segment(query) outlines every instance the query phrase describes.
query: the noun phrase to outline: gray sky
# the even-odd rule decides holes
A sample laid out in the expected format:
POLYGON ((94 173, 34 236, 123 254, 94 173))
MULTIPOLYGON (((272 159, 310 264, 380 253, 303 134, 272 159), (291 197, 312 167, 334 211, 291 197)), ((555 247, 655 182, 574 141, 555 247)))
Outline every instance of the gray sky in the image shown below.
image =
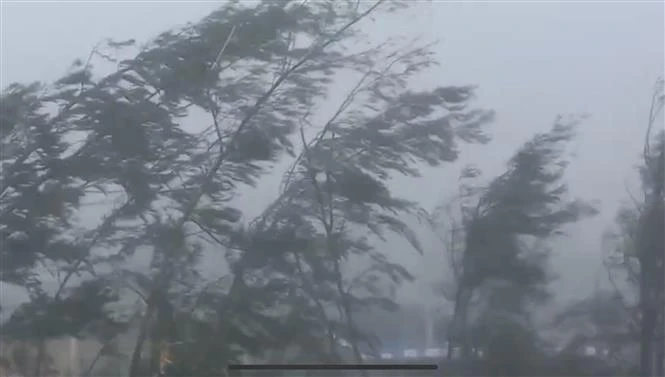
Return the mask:
MULTIPOLYGON (((625 184, 635 178, 633 171, 641 147, 653 81, 664 72, 664 6, 662 1, 640 2, 541 1, 526 2, 506 1, 482 2, 414 1, 412 8, 400 14, 376 20, 367 30, 379 39, 389 35, 417 35, 442 41, 436 48, 442 65, 416 81, 414 88, 429 84, 477 84, 480 104, 497 111, 497 120, 491 129, 494 139, 489 147, 465 149, 462 162, 475 162, 489 175, 495 174, 519 144, 536 132, 547 130, 557 113, 587 112, 591 115, 575 145, 576 159, 570 169, 570 184, 574 195, 602 201, 602 216, 573 228, 569 238, 561 242, 554 264, 562 278, 557 284, 564 297, 590 292, 599 271, 601 233, 610 223, 620 200, 627 198, 625 184)), ((217 6, 218 2, 98 2, 38 3, 23 1, 4 1, 2 5, 1 34, 1 83, 3 87, 14 81, 51 80, 63 73, 73 59, 86 57, 93 45, 105 37, 119 39, 136 38, 140 43, 168 28, 196 20, 217 6)), ((430 208, 453 188, 461 163, 428 172, 421 183, 400 182, 398 191, 430 208)), ((416 273, 431 272, 438 257, 435 249, 424 261, 409 257, 410 264, 416 273)), ((260 188, 252 198, 250 212, 255 212, 276 195, 273 184, 268 192, 260 188)))

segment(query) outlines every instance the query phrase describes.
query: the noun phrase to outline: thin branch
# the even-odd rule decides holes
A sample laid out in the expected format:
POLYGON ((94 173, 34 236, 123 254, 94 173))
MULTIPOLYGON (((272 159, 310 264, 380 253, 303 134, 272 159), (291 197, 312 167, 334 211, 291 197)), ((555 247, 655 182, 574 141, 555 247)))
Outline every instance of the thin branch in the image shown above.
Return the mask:
POLYGON ((229 244, 224 242, 215 235, 213 234, 211 230, 204 226, 197 220, 191 217, 190 222, 191 222, 197 226, 200 230, 211 238, 220 246, 222 246, 228 248, 229 244))
POLYGON ((643 209, 643 206, 632 193, 629 187, 628 186, 627 182, 624 182, 625 191, 631 200, 636 210, 641 214, 643 209))
POLYGON ((647 129, 645 135, 645 140, 644 144, 643 157, 646 165, 648 169, 651 169, 650 164, 650 142, 653 125, 658 115, 662 110, 665 103, 663 100, 663 87, 664 83, 663 79, 659 79, 656 83, 653 91, 649 111, 649 115, 647 129))
MULTIPOLYGON (((624 310, 628 313, 633 313, 634 311, 626 302, 624 295, 618 287, 618 285, 615 280, 610 267, 607 261, 603 260, 603 265, 607 273, 608 279, 618 297, 621 304, 624 310)), ((629 326, 635 326, 630 330, 635 332, 635 329, 639 327, 639 320, 632 315, 630 315, 632 322, 629 326)))
MULTIPOLYGON (((307 147, 312 148, 324 139, 327 134, 332 128, 335 123, 344 113, 353 102, 358 93, 366 89, 365 83, 372 74, 376 74, 372 83, 375 83, 382 79, 390 70, 397 63, 414 52, 409 50, 407 53, 399 55, 391 61, 379 72, 373 71, 378 62, 374 62, 348 93, 337 108, 335 112, 328 120, 319 132, 310 141, 306 143, 307 147)), ((280 193, 284 193, 297 167, 300 163, 305 153, 301 153, 296 158, 287 172, 284 176, 280 185, 280 193)), ((363 148, 348 156, 344 157, 345 161, 350 161, 367 150, 363 148)), ((311 125, 307 118, 309 114, 308 112, 300 121, 311 125)))
POLYGON ((213 70, 217 69, 224 53, 230 41, 234 34, 236 29, 236 25, 233 25, 233 26, 223 45, 216 58, 211 68, 213 70))
MULTIPOLYGON (((128 206, 132 204, 132 200, 128 201, 104 219, 103 223, 93 231, 92 239, 86 244, 85 250, 91 250, 94 246, 101 238, 104 233, 114 224, 117 219, 128 206)), ((54 300, 58 300, 67 283, 78 269, 81 264, 88 263, 87 258, 87 254, 83 254, 74 262, 71 268, 60 283, 54 296, 54 300)))
MULTIPOLYGON (((247 112, 245 116, 231 138, 231 145, 237 138, 272 95, 292 74, 313 58, 315 52, 319 52, 335 42, 343 33, 369 14, 386 0, 379 0, 374 5, 357 17, 356 17, 335 33, 331 38, 321 45, 313 44, 310 49, 297 63, 292 66, 272 84, 270 88, 263 94, 247 112)), ((203 195, 207 187, 230 153, 234 152, 233 148, 229 148, 220 154, 206 176, 199 192, 195 194, 184 212, 182 217, 176 224, 176 228, 181 227, 188 219, 203 195)))
MULTIPOLYGON (((83 73, 87 72, 91 64, 91 62, 95 54, 97 53, 98 49, 102 42, 100 41, 93 47, 89 54, 85 64, 83 68, 83 73)), ((84 78, 85 80, 85 74, 81 79, 79 91, 77 95, 77 97, 81 96, 84 90, 85 83, 84 78)))

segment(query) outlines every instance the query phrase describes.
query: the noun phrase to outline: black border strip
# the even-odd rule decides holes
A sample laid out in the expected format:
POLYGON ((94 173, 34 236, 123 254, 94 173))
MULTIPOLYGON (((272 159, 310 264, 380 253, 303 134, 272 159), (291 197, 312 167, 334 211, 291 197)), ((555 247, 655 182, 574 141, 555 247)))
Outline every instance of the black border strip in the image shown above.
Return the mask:
POLYGON ((377 364, 235 364, 227 366, 229 370, 438 370, 437 364, 412 364, 406 363, 396 364, 381 363, 377 364))

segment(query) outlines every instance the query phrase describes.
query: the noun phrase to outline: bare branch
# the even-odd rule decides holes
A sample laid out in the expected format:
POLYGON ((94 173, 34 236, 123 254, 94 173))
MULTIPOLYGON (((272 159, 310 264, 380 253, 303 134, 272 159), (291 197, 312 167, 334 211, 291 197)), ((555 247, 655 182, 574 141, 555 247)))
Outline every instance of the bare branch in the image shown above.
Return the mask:
POLYGON ((643 157, 648 169, 651 169, 650 164, 650 142, 653 125, 660 112, 662 111, 665 104, 663 93, 665 82, 662 77, 656 81, 653 91, 649 111, 649 115, 647 129, 645 135, 645 140, 644 144, 643 157))
POLYGON ((223 45, 216 58, 211 68, 213 70, 217 69, 224 53, 230 41, 234 34, 236 29, 236 25, 233 25, 233 26, 223 45))

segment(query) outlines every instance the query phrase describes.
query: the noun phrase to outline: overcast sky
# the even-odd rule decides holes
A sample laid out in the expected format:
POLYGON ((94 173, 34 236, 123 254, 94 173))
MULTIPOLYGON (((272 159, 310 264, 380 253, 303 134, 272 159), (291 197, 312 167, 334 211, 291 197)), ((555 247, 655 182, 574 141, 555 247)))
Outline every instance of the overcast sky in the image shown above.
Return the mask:
MULTIPOLYGON (((497 111, 497 120, 491 128, 494 139, 490 146, 465 150, 462 162, 475 162, 489 175, 496 173, 519 144, 534 133, 549 128, 556 114, 583 112, 591 115, 575 145, 576 158, 570 169, 570 183, 574 195, 602 202, 602 216, 574 228, 569 238, 561 242, 554 264, 562 277, 557 286, 563 297, 589 292, 600 273, 600 234, 610 223, 620 201, 627 198, 625 185, 635 178, 633 169, 641 149, 652 87, 655 79, 664 73, 664 1, 587 2, 445 1, 419 2, 414 0, 413 8, 398 15, 382 18, 367 26, 367 30, 382 39, 389 35, 421 35, 425 38, 441 40, 436 49, 442 65, 421 79, 422 83, 477 84, 480 104, 497 111)), ((50 80, 58 77, 74 59, 86 57, 93 45, 107 36, 118 40, 132 38, 144 42, 163 30, 200 18, 216 7, 219 2, 52 2, 4 1, 2 5, 1 36, 1 87, 15 81, 50 80)), ((428 172, 422 183, 405 182, 395 189, 431 208, 457 186, 455 180, 461 163, 428 172)), ((259 190, 249 211, 257 211, 276 194, 272 184, 268 192, 259 190)), ((436 266, 411 257, 410 263, 417 272, 429 271, 436 266)))

